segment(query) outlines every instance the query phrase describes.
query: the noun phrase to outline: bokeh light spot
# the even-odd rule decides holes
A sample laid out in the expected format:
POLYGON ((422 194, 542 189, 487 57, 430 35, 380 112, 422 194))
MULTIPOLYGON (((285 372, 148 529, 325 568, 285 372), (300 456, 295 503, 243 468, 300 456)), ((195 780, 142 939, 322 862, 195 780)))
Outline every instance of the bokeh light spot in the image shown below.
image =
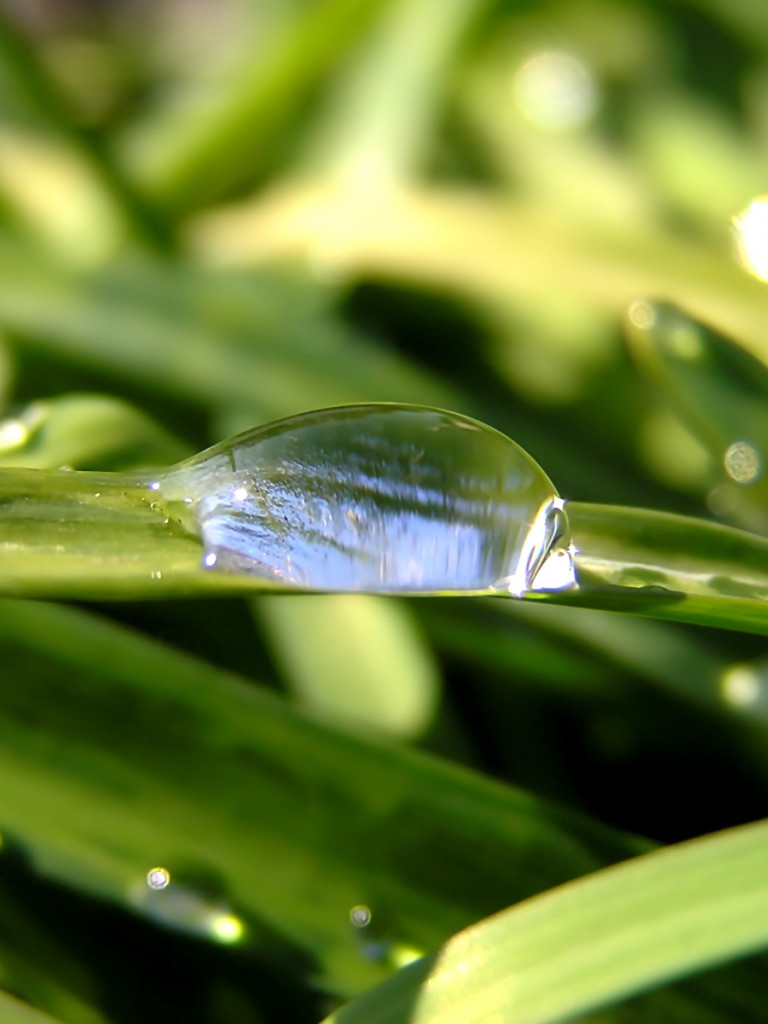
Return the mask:
POLYGON ((651 303, 644 300, 635 300, 629 306, 627 312, 627 316, 631 324, 639 330, 650 330, 655 326, 657 318, 655 310, 651 303))
POLYGON ((745 270, 760 280, 768 282, 768 196, 763 195, 754 199, 745 210, 733 217, 732 222, 735 239, 735 249, 737 258, 745 270))
POLYGON ((727 474, 736 482, 742 484, 749 484, 754 482, 759 476, 761 472, 761 458, 757 449, 747 441, 737 441, 730 445, 724 454, 724 464, 727 474))
POLYGON ((219 942, 227 944, 233 944, 241 940, 245 931, 245 927, 241 919, 235 915, 230 913, 221 913, 214 917, 211 922, 210 929, 212 937, 219 942))
POLYGON ((542 51, 528 60, 518 70, 513 79, 513 93, 516 104, 523 115, 531 124, 546 131, 557 132, 569 131, 582 127, 592 116, 597 106, 598 96, 593 77, 586 65, 570 53, 554 51, 542 51))
POLYGON ((727 669, 722 675, 720 682, 720 689, 722 697, 727 703, 737 707, 747 707, 756 703, 760 695, 760 680, 752 670, 745 666, 736 665, 727 669))

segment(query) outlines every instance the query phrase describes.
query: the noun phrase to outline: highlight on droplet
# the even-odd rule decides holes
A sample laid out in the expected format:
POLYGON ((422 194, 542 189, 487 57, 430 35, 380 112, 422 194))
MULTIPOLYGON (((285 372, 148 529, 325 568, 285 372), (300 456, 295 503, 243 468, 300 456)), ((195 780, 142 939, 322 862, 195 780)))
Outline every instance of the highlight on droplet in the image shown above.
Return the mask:
POLYGON ((591 119, 597 109, 599 96, 595 80, 588 66, 574 54, 562 51, 544 50, 534 55, 519 67, 514 76, 512 89, 516 105, 527 121, 539 129, 551 132, 563 132, 572 131, 582 127, 591 119))
POLYGON ((158 890, 164 889, 170 884, 171 878, 170 872, 165 867, 154 867, 147 872, 147 884, 151 889, 158 890))
POLYGON ((724 455, 723 461, 726 472, 731 479, 740 484, 750 484, 756 481, 762 473, 762 459, 759 451, 754 445, 747 441, 736 441, 728 447, 724 455))
POLYGON ((738 261, 747 272, 761 281, 768 281, 768 196, 762 195, 757 197, 742 211, 732 218, 735 254, 738 261))

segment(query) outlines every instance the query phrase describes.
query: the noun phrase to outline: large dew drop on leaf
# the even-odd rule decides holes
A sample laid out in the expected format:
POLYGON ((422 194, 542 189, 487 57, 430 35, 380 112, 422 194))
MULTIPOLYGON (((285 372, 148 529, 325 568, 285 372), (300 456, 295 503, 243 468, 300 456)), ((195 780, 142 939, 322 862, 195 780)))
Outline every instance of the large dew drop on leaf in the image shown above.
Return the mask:
POLYGON ((247 432, 169 470, 158 480, 158 498, 204 544, 204 565, 215 571, 254 574, 306 590, 417 593, 505 592, 519 596, 532 589, 556 589, 574 584, 564 503, 543 471, 519 446, 495 430, 466 417, 427 408, 391 405, 368 405, 329 409, 293 417, 247 432))

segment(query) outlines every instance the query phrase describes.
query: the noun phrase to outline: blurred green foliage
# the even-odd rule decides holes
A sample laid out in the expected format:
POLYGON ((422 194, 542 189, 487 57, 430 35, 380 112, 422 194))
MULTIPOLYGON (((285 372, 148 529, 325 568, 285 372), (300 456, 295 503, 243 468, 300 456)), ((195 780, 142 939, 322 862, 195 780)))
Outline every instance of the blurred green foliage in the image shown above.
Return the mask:
MULTIPOLYGON (((599 554, 625 555, 642 615, 660 582, 695 580, 699 603, 653 614, 743 630, 739 633, 536 602, 277 597, 96 604, 75 587, 64 593, 80 607, 0 602, 0 979, 2 1020, 75 1024, 313 1022, 364 992, 340 1020, 417 1020, 410 972, 392 973, 485 916, 642 851, 768 816, 765 649, 762 578, 766 528, 768 305, 760 192, 768 190, 768 10, 762 1, 446 0, 1 0, 0 32, 0 462, 4 467, 123 469, 165 464, 269 419, 331 404, 387 400, 443 406, 478 417, 516 439, 547 471, 599 554), (649 541, 630 511, 602 521, 586 503, 638 506, 738 526, 753 533, 739 548, 719 548, 717 528, 660 517, 649 541), (146 874, 162 865, 171 885, 154 892, 146 874)), ((754 905, 698 876, 665 905, 663 877, 641 857, 626 887, 600 875, 536 955, 607 934, 576 913, 603 898, 642 923, 643 884, 656 885, 656 965, 615 975, 601 946, 570 1006, 596 1023, 765 1021, 765 960, 726 961, 763 948, 764 882, 738 832, 719 845, 696 847, 680 871, 743 871, 754 905), (683 963, 668 948, 688 912, 722 942, 683 963)), ((511 994, 532 903, 465 940, 487 945, 481 971, 466 957, 466 998, 450 1020, 488 1024, 483 983, 511 994)), ((525 1021, 565 1020, 569 1007, 530 1003, 525 1021)))

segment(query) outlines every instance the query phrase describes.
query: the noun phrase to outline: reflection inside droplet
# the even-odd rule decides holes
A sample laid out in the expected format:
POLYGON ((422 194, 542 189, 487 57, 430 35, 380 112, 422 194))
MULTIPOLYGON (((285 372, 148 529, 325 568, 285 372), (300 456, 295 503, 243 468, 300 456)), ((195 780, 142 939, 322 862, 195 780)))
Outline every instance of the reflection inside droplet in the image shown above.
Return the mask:
POLYGON ((582 126, 594 115, 598 98, 597 91, 593 77, 585 63, 570 53, 555 51, 542 51, 526 61, 516 72, 513 82, 513 94, 517 105, 524 117, 535 126, 544 130, 558 132, 572 130, 582 126))
POLYGON ((519 446, 488 426, 455 414, 417 407, 376 405, 321 410, 265 426, 238 437, 168 471, 161 480, 161 498, 184 526, 201 537, 205 551, 202 565, 216 571, 253 574, 308 590, 420 593, 491 592, 522 596, 534 589, 561 589, 575 585, 565 504, 539 466, 519 446))
POLYGON ((737 259, 750 274, 762 281, 768 281, 768 196, 758 196, 748 207, 732 219, 737 259))
POLYGON ((724 454, 724 465, 727 473, 734 481, 740 484, 748 484, 753 482, 760 476, 762 465, 760 454, 755 446, 745 441, 737 441, 730 445, 724 454))

